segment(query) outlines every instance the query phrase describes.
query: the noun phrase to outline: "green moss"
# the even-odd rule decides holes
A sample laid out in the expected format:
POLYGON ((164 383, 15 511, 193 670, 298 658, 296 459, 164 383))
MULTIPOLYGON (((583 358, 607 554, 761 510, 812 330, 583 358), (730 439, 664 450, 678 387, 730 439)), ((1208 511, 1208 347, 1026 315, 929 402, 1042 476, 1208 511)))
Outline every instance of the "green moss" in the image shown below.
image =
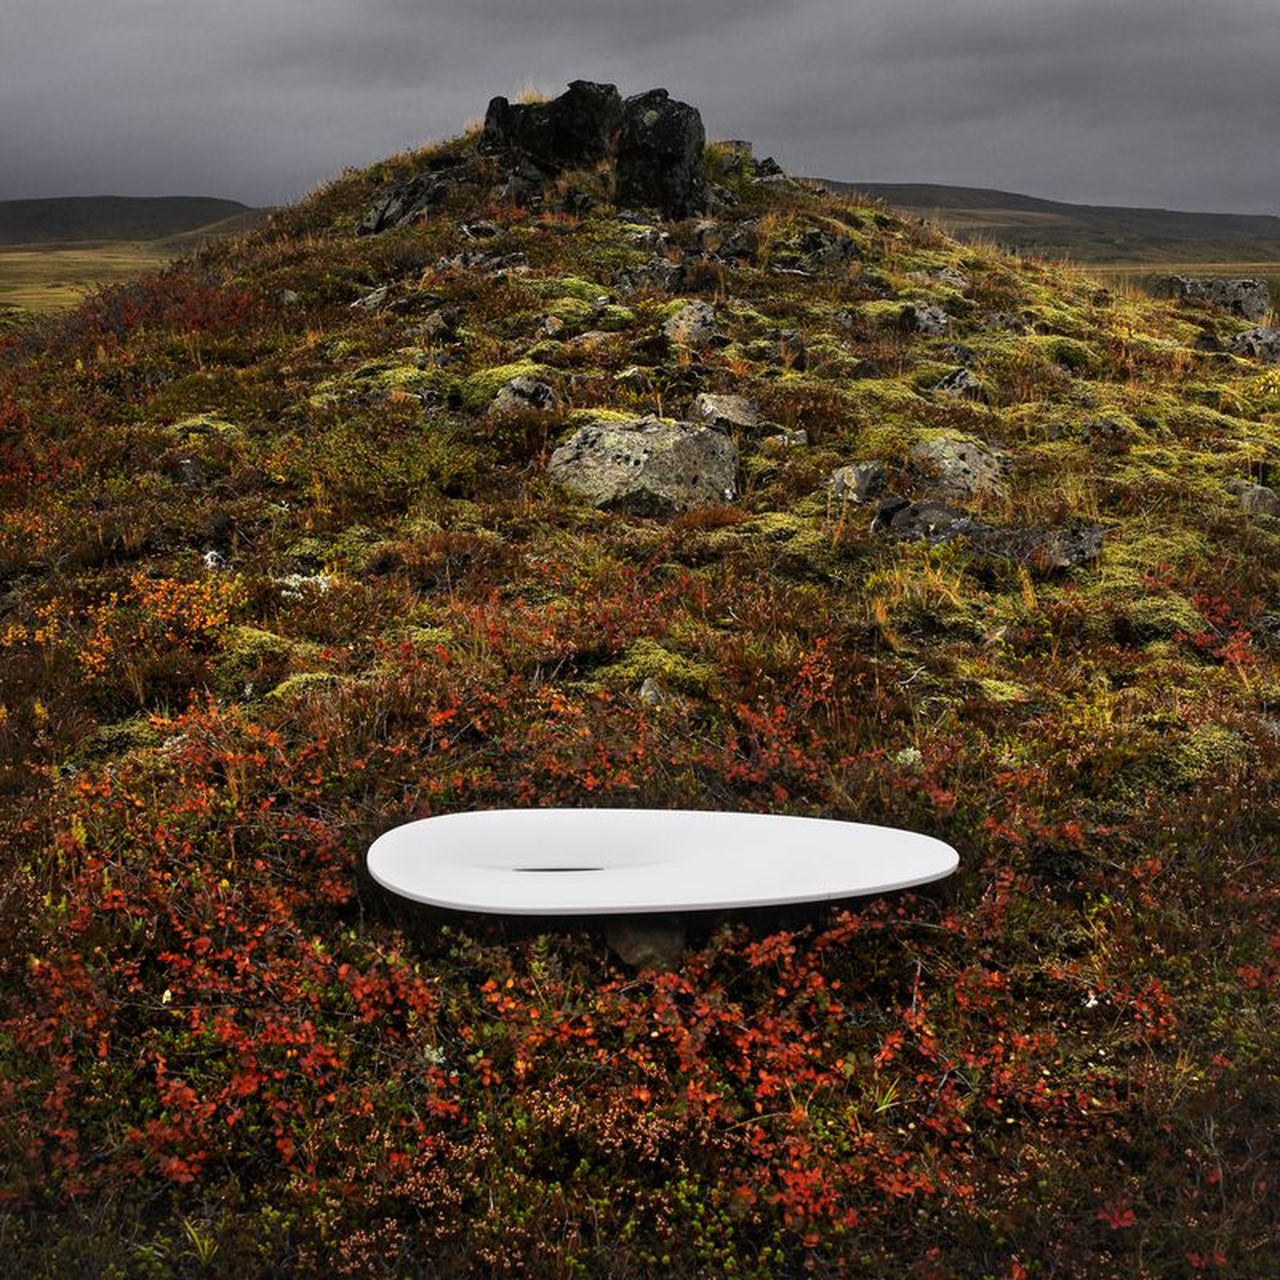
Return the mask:
POLYGON ((228 631, 215 668, 215 679, 220 690, 234 697, 244 696, 251 685, 253 694, 261 695, 280 683, 289 665, 315 661, 320 652, 320 646, 309 642, 293 640, 269 631, 249 626, 234 626, 228 631))
POLYGON ((189 416, 173 423, 166 430, 166 434, 183 441, 194 440, 212 436, 231 442, 241 441, 244 437, 244 432, 239 426, 219 416, 207 413, 189 416))
POLYGON ((1197 634, 1205 628, 1203 616, 1185 598, 1172 592, 1152 592, 1130 600, 1115 602, 1116 613, 1127 629, 1139 640, 1147 640, 1197 634))
POLYGON ((637 688, 647 679, 653 679, 666 688, 687 693, 705 693, 715 674, 714 666, 670 651, 650 637, 641 637, 635 641, 621 660, 600 669, 594 674, 601 685, 632 690, 637 688))
POLYGON ((461 384, 461 395, 464 405, 471 410, 485 408, 494 398, 505 384, 515 378, 524 376, 544 380, 555 377, 555 371, 533 361, 523 360, 479 370, 466 377, 461 384))
POLYGON ((313 694, 331 691, 343 682, 341 677, 331 672, 304 671, 296 673, 283 680, 267 695, 269 699, 280 702, 288 702, 313 694))
POLYGON ((605 332, 621 332, 634 325, 636 318, 634 311, 628 307, 610 304, 603 307, 594 315, 593 324, 595 328, 605 332))
POLYGON ((585 325, 592 315, 593 308, 590 302, 571 296, 552 299, 546 306, 546 313, 568 325, 585 325))
POLYGON ((1246 741, 1230 729, 1218 724, 1206 724, 1198 727, 1190 733, 1159 747, 1129 770, 1129 781, 1143 791, 1161 789, 1184 789, 1193 785, 1204 775, 1247 764, 1249 757, 1249 747, 1246 741))
POLYGON ((583 303, 594 304, 611 292, 607 287, 595 281, 576 276, 565 276, 546 279, 537 282, 537 286, 544 295, 557 296, 564 298, 575 299, 583 303))
POLYGON ((126 755, 136 751, 155 749, 162 745, 166 735, 152 724, 149 716, 139 715, 121 721, 99 725, 87 737, 72 758, 75 762, 86 762, 126 755))
POLYGON ((1029 335, 1021 339, 1026 348, 1040 352, 1049 360, 1075 373, 1097 371, 1102 365, 1101 357, 1093 346, 1077 339, 1055 335, 1029 335))

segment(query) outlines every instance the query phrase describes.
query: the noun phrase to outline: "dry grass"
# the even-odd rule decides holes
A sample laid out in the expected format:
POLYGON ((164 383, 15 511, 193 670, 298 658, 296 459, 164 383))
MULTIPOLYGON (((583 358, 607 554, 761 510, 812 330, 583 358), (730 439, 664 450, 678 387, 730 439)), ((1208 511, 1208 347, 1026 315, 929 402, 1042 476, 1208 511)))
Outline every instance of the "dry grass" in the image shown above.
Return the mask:
POLYGON ((166 249, 146 243, 111 243, 98 246, 53 247, 47 246, 20 246, 0 249, 0 301, 34 312, 44 313, 63 310, 73 306, 97 287, 133 279, 166 263, 173 255, 166 249))

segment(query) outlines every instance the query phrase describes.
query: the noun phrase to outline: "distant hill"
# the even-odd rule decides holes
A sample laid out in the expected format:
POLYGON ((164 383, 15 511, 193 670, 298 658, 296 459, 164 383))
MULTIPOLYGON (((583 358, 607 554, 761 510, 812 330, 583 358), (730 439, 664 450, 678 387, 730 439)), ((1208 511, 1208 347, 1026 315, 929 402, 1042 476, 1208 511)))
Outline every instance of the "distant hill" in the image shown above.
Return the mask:
POLYGON ((1019 252, 1071 257, 1082 262, 1169 262, 1280 261, 1280 216, 1185 212, 1159 209, 1071 204, 997 190, 929 184, 853 183, 820 179, 827 188, 841 193, 864 192, 893 206, 935 221, 960 239, 982 237, 1019 252))
POLYGON ((208 197, 138 197, 100 196, 0 201, 0 246, 166 240, 202 232, 225 234, 245 229, 260 220, 266 211, 254 209, 238 201, 208 197))

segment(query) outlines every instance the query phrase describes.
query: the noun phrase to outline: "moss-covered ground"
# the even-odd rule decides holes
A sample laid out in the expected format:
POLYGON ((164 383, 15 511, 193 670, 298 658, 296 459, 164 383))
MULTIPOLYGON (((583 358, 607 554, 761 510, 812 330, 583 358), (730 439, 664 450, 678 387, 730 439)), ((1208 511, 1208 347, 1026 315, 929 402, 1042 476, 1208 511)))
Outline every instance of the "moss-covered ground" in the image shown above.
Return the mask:
POLYGON ((1280 477, 1280 382, 1272 369, 1221 351, 1245 322, 1141 299, 1060 267, 964 246, 878 207, 722 176, 739 199, 722 228, 757 220, 749 253, 697 259, 693 223, 666 226, 685 295, 714 303, 724 342, 690 353, 663 336, 670 295, 616 283, 654 250, 605 204, 580 217, 458 198, 420 226, 361 239, 353 231, 374 192, 424 159, 404 155, 331 184, 248 237, 0 337, 0 779, 6 823, 0 894, 0 1253, 20 1276, 1153 1276, 1276 1274, 1280 952, 1276 788, 1280 750, 1280 519, 1246 511, 1228 485, 1280 477), (632 973, 587 929, 514 934, 492 923, 411 918, 377 895, 361 868, 370 839, 398 821, 466 808, 552 804, 747 809, 881 822, 934 833, 960 850, 961 870, 947 886, 796 920, 730 920, 698 935, 678 972, 632 973), (697 390, 752 396, 770 428, 742 441, 738 500, 664 521, 598 512, 549 485, 545 461, 586 409, 681 418, 697 390), (1105 526, 1101 558, 1068 570, 988 555, 966 541, 896 542, 826 486, 836 467, 875 458, 905 499, 930 492, 913 446, 948 435, 982 443, 1008 460, 1003 483, 973 500, 972 515, 995 528, 1105 526), (521 371, 547 379, 560 397, 550 413, 488 414, 493 391, 521 371), (797 274, 802 235, 816 230, 853 241, 844 265, 797 274), (952 332, 931 336, 903 325, 906 303, 943 307, 952 332), (962 364, 982 386, 973 399, 935 389, 962 364), (519 268, 448 263, 476 247, 519 268), (497 227, 479 246, 462 227, 480 217, 497 227), (383 305, 350 306, 385 284, 383 305), (763 438, 803 430, 805 446, 763 438))

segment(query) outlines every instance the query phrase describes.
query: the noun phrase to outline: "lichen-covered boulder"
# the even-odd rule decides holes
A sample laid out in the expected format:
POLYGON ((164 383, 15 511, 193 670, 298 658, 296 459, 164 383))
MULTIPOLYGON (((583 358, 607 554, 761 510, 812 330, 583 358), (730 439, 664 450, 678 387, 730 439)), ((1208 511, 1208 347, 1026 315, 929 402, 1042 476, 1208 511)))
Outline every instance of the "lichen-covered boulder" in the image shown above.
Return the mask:
POLYGON ((525 411, 551 412, 560 407, 559 397, 549 384, 527 375, 520 375, 510 380, 501 387, 490 406, 490 412, 499 416, 525 411))
POLYGON ((1275 517, 1280 517, 1280 494, 1270 487, 1245 480, 1239 479, 1231 482, 1227 487, 1238 499, 1241 509, 1248 514, 1275 517))
POLYGON ((934 386, 935 391, 945 395, 970 399, 985 399, 986 392, 980 380, 966 368, 960 367, 940 379, 934 386))
POLYGON ((1212 306, 1231 314, 1256 322, 1264 320, 1271 311, 1272 303, 1269 288, 1264 280, 1253 278, 1212 278, 1177 276, 1170 276, 1158 282, 1155 292, 1159 295, 1181 301, 1212 306))
POLYGON ((915 332, 930 336, 945 336, 951 329, 951 316, 941 307, 930 304, 909 303, 904 305, 899 313, 899 327, 907 332, 915 332))
POLYGON ((681 345, 695 348, 704 346, 720 336, 714 308, 707 302, 699 300, 686 304, 666 320, 662 329, 668 338, 681 345))
POLYGON ((1231 342, 1229 349, 1233 354, 1252 357, 1266 363, 1280 363, 1280 329, 1263 326, 1258 326, 1239 333, 1231 342))
POLYGON ((599 508, 646 516, 668 516, 698 507, 732 501, 736 491, 738 452, 730 437, 708 428, 644 417, 619 421, 598 420, 583 426, 551 454, 548 472, 550 478, 599 508))
POLYGON ((912 449, 912 456, 932 474, 937 492, 953 499, 964 501, 999 492, 1005 463, 1002 456, 978 442, 961 438, 944 437, 920 442, 912 449))
POLYGON ((707 200, 703 164, 705 132, 700 113, 692 106, 670 98, 666 89, 657 88, 627 99, 623 106, 623 116, 616 163, 616 197, 619 207, 633 205, 654 207, 670 218, 687 218, 706 210, 707 200))
POLYGON ((883 493, 886 476, 885 467, 877 459, 851 463, 836 469, 829 478, 829 489, 832 497, 840 501, 862 505, 883 493))
POLYGON ((753 433, 759 428, 760 422, 758 407, 754 401, 742 395, 701 393, 695 398, 690 415, 694 421, 729 434, 736 432, 753 433))

